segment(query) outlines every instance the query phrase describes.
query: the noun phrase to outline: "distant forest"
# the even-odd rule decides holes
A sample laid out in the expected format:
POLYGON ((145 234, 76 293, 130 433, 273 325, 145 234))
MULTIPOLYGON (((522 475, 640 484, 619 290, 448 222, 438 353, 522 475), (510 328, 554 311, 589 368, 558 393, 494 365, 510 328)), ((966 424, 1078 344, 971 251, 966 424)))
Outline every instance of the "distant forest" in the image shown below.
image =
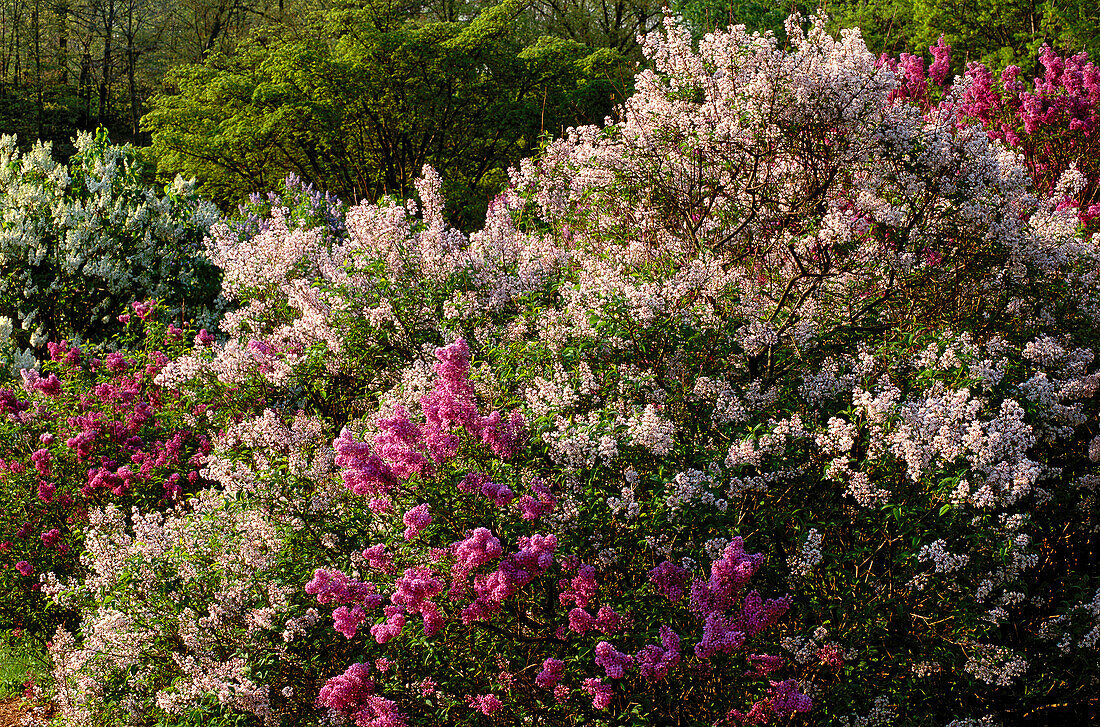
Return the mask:
MULTIPOLYGON (((0 0, 0 133, 17 134, 23 148, 40 139, 53 142, 56 155, 71 154, 71 139, 78 130, 108 129, 113 141, 138 145, 163 181, 180 174, 200 180, 202 192, 226 208, 251 192, 269 191, 287 172, 350 200, 408 193, 424 162, 434 164, 448 181, 456 222, 470 222, 483 214, 484 200, 504 182, 506 166, 531 153, 547 134, 559 135, 570 125, 601 122, 628 93, 638 63, 645 61, 636 37, 655 28, 663 16, 663 0, 506 0, 502 3, 439 0, 429 3, 389 0, 0 0)), ((1100 7, 1092 0, 1053 0, 1037 3, 1014 0, 843 0, 826 6, 833 28, 860 26, 872 52, 922 53, 942 35, 952 47, 953 73, 962 73, 967 61, 978 60, 998 69, 1014 63, 1034 76, 1041 47, 1047 43, 1061 54, 1100 51, 1100 7)), ((698 36, 732 22, 781 35, 789 12, 811 13, 817 5, 796 0, 785 7, 761 0, 674 0, 671 10, 683 17, 698 36)))

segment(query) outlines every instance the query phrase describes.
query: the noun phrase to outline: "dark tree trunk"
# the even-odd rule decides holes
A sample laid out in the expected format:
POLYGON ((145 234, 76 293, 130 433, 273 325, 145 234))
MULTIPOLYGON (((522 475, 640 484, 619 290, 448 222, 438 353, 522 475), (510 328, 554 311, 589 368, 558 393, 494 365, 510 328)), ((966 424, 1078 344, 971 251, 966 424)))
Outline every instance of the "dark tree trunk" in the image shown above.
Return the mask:
POLYGON ((36 117, 37 135, 40 140, 43 135, 44 105, 43 98, 43 88, 41 62, 40 21, 41 0, 35 0, 33 12, 35 76, 36 94, 36 117))
POLYGON ((56 4, 56 12, 58 20, 58 65, 60 77, 60 83, 67 86, 69 82, 68 55, 68 21, 69 9, 68 0, 62 0, 56 4))
POLYGON ((114 21, 115 8, 113 0, 107 0, 103 9, 104 31, 104 46, 102 60, 102 71, 98 102, 97 123, 101 125, 107 124, 110 112, 111 73, 113 60, 112 53, 113 49, 114 21))

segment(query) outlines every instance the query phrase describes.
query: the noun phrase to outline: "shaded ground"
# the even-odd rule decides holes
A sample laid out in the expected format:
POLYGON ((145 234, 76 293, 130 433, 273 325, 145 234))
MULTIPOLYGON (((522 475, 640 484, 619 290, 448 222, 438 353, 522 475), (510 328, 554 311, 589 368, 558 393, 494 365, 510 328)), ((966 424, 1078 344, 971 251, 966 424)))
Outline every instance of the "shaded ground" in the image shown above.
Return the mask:
POLYGON ((0 701, 0 727, 20 727, 41 724, 53 713, 52 705, 44 704, 36 705, 31 702, 20 697, 10 697, 0 701))
POLYGON ((21 698, 8 698, 0 702, 0 727, 19 727, 24 716, 26 716, 28 709, 21 698))

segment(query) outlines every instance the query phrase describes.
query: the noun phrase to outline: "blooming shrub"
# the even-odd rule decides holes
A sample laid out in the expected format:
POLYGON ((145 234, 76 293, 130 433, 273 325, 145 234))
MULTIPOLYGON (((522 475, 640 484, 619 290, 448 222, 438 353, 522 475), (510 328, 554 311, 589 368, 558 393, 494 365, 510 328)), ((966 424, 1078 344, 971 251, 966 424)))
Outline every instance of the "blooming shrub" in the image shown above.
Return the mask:
POLYGON ((938 105, 937 112, 961 117, 960 123, 981 122, 990 138, 1000 141, 1019 153, 1038 192, 1058 198, 1059 208, 1075 208, 1088 233, 1096 233, 1100 209, 1100 71, 1084 52, 1062 59, 1047 45, 1039 53, 1044 73, 1028 84, 1018 66, 1008 66, 995 79, 993 71, 979 62, 969 62, 964 75, 952 84, 945 84, 951 49, 941 38, 937 46, 929 48, 935 59, 926 72, 921 57, 903 53, 897 60, 884 55, 878 60, 902 79, 891 98, 916 102, 927 112, 938 105))
MULTIPOLYGON (((213 229, 207 246, 236 310, 221 319, 222 340, 202 335, 157 371, 154 385, 217 433, 200 475, 211 487, 167 512, 95 510, 86 537, 90 576, 48 583, 60 602, 80 610, 80 628, 60 630, 53 641, 61 704, 73 720, 119 717, 152 723, 183 714, 241 713, 262 724, 634 724, 757 724, 783 719, 835 724, 985 722, 1082 703, 1095 689, 1098 574, 1080 565, 1095 542, 1096 517, 1097 239, 1064 196, 1081 174, 1061 171, 1054 188, 960 103, 965 87, 934 96, 914 57, 893 66, 871 56, 855 30, 831 39, 817 17, 805 33, 790 20, 790 49, 739 28, 706 36, 696 48, 672 19, 645 43, 655 69, 642 72, 618 123, 575 130, 512 172, 510 187, 491 203, 485 228, 468 237, 444 224, 440 177, 426 168, 418 200, 346 206, 294 185, 213 229)), ((946 46, 935 47, 931 84, 943 83, 946 46)))
POLYGON ((201 254, 201 241, 219 214, 212 204, 197 199, 192 185, 180 180, 161 193, 145 184, 141 161, 133 147, 111 145, 102 130, 96 137, 82 133, 75 141, 77 152, 66 166, 52 159, 50 145, 40 143, 22 155, 13 136, 0 136, 0 314, 14 323, 20 351, 29 345, 40 351, 47 340, 76 339, 101 342, 119 331, 117 316, 127 313, 132 300, 157 299, 169 307, 169 315, 212 320, 217 312, 217 272, 201 254))
POLYGON ((123 506, 158 507, 178 501, 184 492, 199 489, 198 468, 210 444, 202 429, 189 426, 174 397, 151 382, 170 357, 181 350, 182 330, 154 322, 153 305, 142 303, 128 328, 130 341, 145 345, 100 356, 64 341, 47 343, 50 359, 42 364, 43 373, 33 368, 22 370, 21 385, 0 387, 0 511, 4 512, 0 525, 0 629, 20 629, 27 638, 43 641, 73 614, 48 610, 40 589, 43 574, 77 579, 87 573, 81 561, 89 511, 110 502, 123 506))

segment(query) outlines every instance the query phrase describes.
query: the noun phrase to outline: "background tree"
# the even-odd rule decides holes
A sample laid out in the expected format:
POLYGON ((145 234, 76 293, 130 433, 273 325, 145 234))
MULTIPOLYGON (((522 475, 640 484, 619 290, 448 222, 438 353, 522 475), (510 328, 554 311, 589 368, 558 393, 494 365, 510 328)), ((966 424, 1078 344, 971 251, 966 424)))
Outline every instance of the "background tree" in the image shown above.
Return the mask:
POLYGON ((749 31, 772 31, 781 41, 785 41, 784 22, 795 11, 806 15, 818 7, 816 3, 799 0, 787 0, 787 2, 771 3, 764 0, 675 0, 669 5, 681 15, 695 38, 717 29, 723 29, 730 25, 744 24, 749 31))
POLYGON ((601 47, 611 48, 635 61, 644 60, 637 37, 655 30, 661 19, 666 2, 662 0, 536 0, 528 11, 532 23, 541 33, 574 41, 594 48, 601 47))
POLYGON ((623 56, 606 49, 594 51, 575 41, 547 38, 526 45, 515 21, 524 3, 511 0, 483 11, 470 23, 414 22, 379 13, 376 8, 334 11, 313 22, 307 35, 255 38, 235 56, 212 54, 204 64, 177 67, 169 75, 172 91, 154 98, 144 120, 162 176, 181 174, 201 179, 202 191, 224 205, 249 192, 267 191, 288 173, 349 200, 376 199, 385 194, 408 196, 425 163, 445 171, 455 222, 464 225, 482 216, 487 198, 503 184, 507 167, 535 147, 542 133, 561 134, 566 126, 602 120, 621 96, 626 72, 623 56))
POLYGON ((953 50, 952 74, 962 73, 968 61, 979 61, 995 69, 1017 64, 1028 74, 1039 73, 1039 53, 1045 43, 1062 54, 1085 51, 1095 58, 1100 51, 1100 14, 1095 3, 1087 0, 1046 0, 1042 2, 1025 2, 1017 0, 841 0, 828 6, 835 27, 860 27, 871 50, 896 55, 900 52, 920 53, 929 46, 935 44, 941 34, 953 50))

